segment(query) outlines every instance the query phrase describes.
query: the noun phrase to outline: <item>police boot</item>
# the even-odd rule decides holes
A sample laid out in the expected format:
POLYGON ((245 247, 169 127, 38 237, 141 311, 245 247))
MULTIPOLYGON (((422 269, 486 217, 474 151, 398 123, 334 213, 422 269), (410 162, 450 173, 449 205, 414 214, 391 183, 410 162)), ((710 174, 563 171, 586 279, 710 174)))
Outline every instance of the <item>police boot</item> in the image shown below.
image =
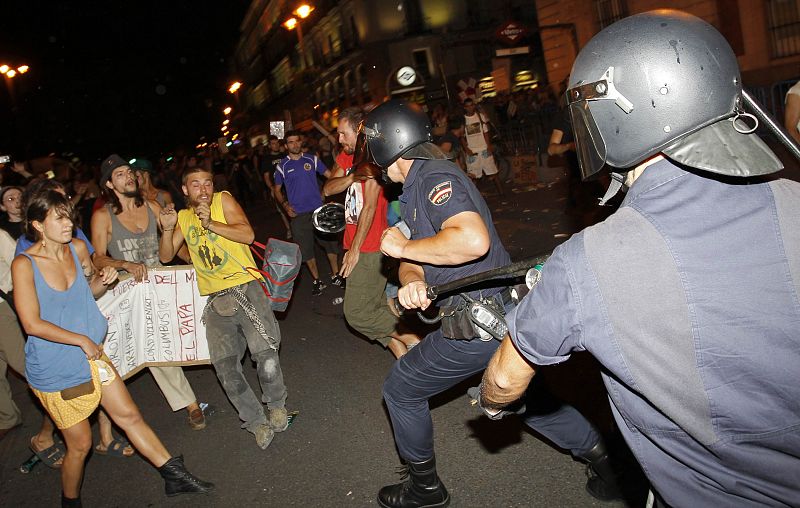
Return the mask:
POLYGON ((596 445, 585 454, 579 457, 588 463, 587 470, 588 479, 585 487, 587 492, 596 499, 603 501, 610 501, 622 499, 622 493, 618 483, 618 478, 612 467, 608 452, 602 438, 596 445))
POLYGON ((378 500, 379 505, 384 508, 426 508, 445 507, 449 505, 449 494, 437 475, 435 467, 435 456, 421 462, 407 461, 403 478, 407 478, 404 482, 384 487, 379 491, 378 500))
POLYGON ((167 496, 173 496, 185 493, 208 493, 214 489, 214 484, 200 480, 186 470, 182 456, 170 458, 165 464, 157 468, 165 482, 165 492, 167 496))

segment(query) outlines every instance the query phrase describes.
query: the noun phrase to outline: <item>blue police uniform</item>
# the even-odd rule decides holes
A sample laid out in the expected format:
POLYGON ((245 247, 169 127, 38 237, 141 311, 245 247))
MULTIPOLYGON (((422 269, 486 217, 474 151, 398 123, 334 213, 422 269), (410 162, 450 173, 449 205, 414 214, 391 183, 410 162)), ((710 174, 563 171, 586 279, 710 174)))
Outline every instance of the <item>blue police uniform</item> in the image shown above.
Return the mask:
POLYGON ((584 230, 557 248, 544 267, 541 282, 508 317, 510 335, 518 350, 532 363, 546 365, 567 361, 572 351, 590 351, 604 366, 603 376, 618 427, 659 495, 670 506, 798 506, 800 478, 800 283, 800 184, 784 180, 752 185, 733 185, 685 171, 665 160, 648 167, 630 188, 619 210, 604 222, 584 230))
MULTIPOLYGON (((433 431, 428 399, 474 374, 482 371, 499 345, 499 341, 465 340, 446 339, 438 328, 395 363, 384 384, 383 393, 392 422, 395 439, 401 458, 418 463, 433 457, 433 431)), ((466 211, 479 213, 489 232, 491 244, 488 254, 473 262, 453 267, 422 264, 428 285, 436 285, 508 264, 510 259, 496 231, 487 205, 474 185, 463 172, 451 162, 442 160, 415 160, 405 180, 400 201, 404 219, 410 227, 413 240, 434 236, 448 218, 466 211)), ((590 423, 572 407, 563 405, 544 395, 545 388, 533 382, 532 389, 538 393, 529 398, 529 410, 523 417, 528 425, 560 446, 578 456, 585 454, 599 441, 599 436, 590 423)), ((494 289, 471 292, 472 296, 491 296, 501 290, 494 289)))

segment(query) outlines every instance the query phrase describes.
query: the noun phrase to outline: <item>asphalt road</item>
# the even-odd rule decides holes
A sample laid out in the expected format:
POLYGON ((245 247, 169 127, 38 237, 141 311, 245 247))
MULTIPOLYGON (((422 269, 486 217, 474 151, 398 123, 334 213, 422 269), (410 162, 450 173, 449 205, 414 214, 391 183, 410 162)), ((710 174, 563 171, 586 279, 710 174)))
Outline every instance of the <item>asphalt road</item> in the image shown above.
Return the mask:
MULTIPOLYGON (((146 370, 128 381, 128 387, 144 415, 173 454, 183 453, 189 469, 201 478, 216 482, 216 492, 207 496, 165 497, 159 473, 139 456, 126 459, 92 454, 87 463, 82 495, 85 506, 375 506, 378 488, 401 479, 395 472, 399 463, 381 393, 381 384, 394 359, 390 353, 351 332, 344 321, 341 306, 332 303, 344 291, 328 287, 322 296, 312 298, 310 277, 302 275, 288 310, 280 318, 283 339, 281 362, 289 391, 288 410, 299 412, 289 430, 277 436, 266 452, 258 449, 252 435, 241 429, 238 417, 222 391, 210 366, 185 369, 198 398, 213 407, 206 430, 191 431, 185 421, 185 412, 172 413, 146 370)), ((453 507, 493 506, 508 507, 642 506, 645 486, 637 477, 627 482, 631 494, 629 503, 598 503, 584 491, 585 467, 523 426, 514 418, 492 423, 467 403, 466 388, 478 382, 476 377, 448 391, 431 401, 439 472, 450 493, 453 507)), ((548 251, 581 227, 600 220, 612 210, 595 206, 598 187, 588 186, 575 206, 568 203, 563 170, 542 168, 539 184, 528 178, 518 178, 506 198, 486 194, 499 230, 514 260, 548 251)), ((23 382, 11 375, 14 395, 24 414, 24 423, 0 442, 0 506, 57 506, 60 493, 60 473, 40 465, 27 475, 17 471, 21 463, 29 457, 28 440, 41 423, 40 411, 23 382)), ((569 363, 542 370, 551 388, 591 418, 614 443, 614 427, 596 363, 587 355, 577 355, 569 363)), ((271 207, 263 206, 247 211, 261 240, 282 232, 271 207)), ((252 386, 259 390, 252 364, 247 357, 243 364, 252 386)), ((319 257, 323 274, 328 267, 324 257, 319 257)), ((618 451, 624 461, 624 446, 618 451)))

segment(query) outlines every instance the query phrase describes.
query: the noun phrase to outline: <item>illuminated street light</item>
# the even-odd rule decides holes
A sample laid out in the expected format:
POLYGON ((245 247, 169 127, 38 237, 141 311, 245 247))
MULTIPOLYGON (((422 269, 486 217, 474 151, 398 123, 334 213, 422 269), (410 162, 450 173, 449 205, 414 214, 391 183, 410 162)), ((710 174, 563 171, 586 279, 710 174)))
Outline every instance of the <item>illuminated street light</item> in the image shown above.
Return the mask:
POLYGON ((242 83, 238 82, 238 81, 231 84, 228 90, 230 93, 234 94, 241 88, 242 84, 242 83))
MULTIPOLYGON (((304 68, 310 67, 307 61, 302 29, 301 25, 297 18, 292 17, 284 22, 282 25, 288 30, 292 30, 297 28, 298 39, 301 55, 301 60, 304 68)), ((292 13, 302 19, 306 19, 315 8, 306 4, 302 4, 292 13)))
POLYGON ((315 8, 306 4, 303 4, 296 9, 293 13, 303 19, 307 18, 315 9, 315 8))
POLYGON ((229 119, 225 119, 222 124, 224 125, 228 125, 230 121, 229 119))
POLYGON ((26 73, 29 69, 29 65, 21 65, 15 69, 6 64, 2 64, 4 65, 0 65, 0 74, 4 75, 8 78, 13 78, 18 74, 22 74, 26 73))
POLYGON ((223 112, 226 116, 231 114, 232 108, 230 107, 226 107, 223 111, 223 112))

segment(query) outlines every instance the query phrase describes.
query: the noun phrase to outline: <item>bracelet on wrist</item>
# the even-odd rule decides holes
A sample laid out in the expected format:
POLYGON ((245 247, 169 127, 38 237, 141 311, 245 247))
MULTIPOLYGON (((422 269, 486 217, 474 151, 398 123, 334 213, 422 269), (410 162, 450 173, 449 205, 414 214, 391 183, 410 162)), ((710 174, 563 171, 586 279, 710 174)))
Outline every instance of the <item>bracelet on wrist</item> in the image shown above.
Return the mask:
POLYGON ((167 228, 162 229, 162 232, 165 232, 172 231, 176 228, 172 227, 174 228, 165 229, 167 228))

